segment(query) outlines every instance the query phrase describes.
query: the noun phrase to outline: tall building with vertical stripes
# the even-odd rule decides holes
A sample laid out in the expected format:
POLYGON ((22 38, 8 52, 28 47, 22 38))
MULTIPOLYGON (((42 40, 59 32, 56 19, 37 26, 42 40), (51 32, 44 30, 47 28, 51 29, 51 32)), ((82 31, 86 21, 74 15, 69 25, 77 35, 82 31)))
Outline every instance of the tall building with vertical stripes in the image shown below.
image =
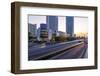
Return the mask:
POLYGON ((66 16, 66 32, 68 36, 73 36, 74 34, 74 17, 72 16, 66 16))
POLYGON ((46 18, 46 22, 48 26, 48 30, 49 28, 51 30, 53 34, 57 34, 58 28, 58 16, 47 16, 46 18))
POLYGON ((40 26, 40 37, 42 41, 48 41, 48 29, 47 24, 41 23, 40 26))
POLYGON ((32 24, 28 23, 28 32, 30 32, 34 38, 35 37, 37 36, 37 30, 36 26, 38 26, 36 24, 32 24))

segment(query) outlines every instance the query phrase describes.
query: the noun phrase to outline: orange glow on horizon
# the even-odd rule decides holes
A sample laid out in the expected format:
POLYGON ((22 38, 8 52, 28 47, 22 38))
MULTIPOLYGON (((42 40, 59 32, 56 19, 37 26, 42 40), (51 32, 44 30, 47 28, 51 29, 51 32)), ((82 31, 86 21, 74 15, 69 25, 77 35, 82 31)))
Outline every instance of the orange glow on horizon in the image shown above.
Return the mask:
POLYGON ((77 36, 75 37, 87 37, 88 35, 88 33, 86 32, 78 32, 74 34, 77 36))

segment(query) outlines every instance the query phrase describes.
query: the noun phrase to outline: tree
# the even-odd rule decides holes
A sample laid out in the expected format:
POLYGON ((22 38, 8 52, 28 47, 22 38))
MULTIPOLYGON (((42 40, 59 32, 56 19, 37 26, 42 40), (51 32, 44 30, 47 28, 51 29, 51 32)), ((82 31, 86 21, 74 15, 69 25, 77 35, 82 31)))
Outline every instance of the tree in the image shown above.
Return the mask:
POLYGON ((60 42, 68 41, 67 40, 65 36, 57 36, 59 37, 55 37, 55 41, 60 42))
POLYGON ((32 35, 32 33, 30 32, 28 32, 28 40, 33 42, 37 40, 37 37, 32 35))
POLYGON ((28 32, 28 36, 29 42, 33 37, 31 32, 28 32))
POLYGON ((52 34, 52 37, 51 42, 55 42, 55 40, 56 34, 52 34))
POLYGON ((76 39, 76 37, 70 37, 72 36, 66 38, 68 39, 66 40, 71 41, 76 39))

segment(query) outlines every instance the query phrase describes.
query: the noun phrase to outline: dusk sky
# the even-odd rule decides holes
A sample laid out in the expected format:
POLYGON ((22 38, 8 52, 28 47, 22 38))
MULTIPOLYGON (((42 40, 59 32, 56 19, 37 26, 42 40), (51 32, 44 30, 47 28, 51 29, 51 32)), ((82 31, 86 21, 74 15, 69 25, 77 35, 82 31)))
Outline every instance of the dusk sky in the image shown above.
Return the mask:
MULTIPOLYGON (((85 31, 85 33, 88 32, 88 18, 86 17, 74 17, 74 33, 76 34, 82 32, 84 33, 85 31)), ((42 23, 46 23, 46 16, 38 16, 30 15, 29 18, 29 22, 27 23, 37 24, 37 28, 40 27, 41 22, 42 23)), ((66 20, 64 19, 67 19, 63 16, 59 16, 58 19, 58 31, 61 31, 66 32, 66 20)))

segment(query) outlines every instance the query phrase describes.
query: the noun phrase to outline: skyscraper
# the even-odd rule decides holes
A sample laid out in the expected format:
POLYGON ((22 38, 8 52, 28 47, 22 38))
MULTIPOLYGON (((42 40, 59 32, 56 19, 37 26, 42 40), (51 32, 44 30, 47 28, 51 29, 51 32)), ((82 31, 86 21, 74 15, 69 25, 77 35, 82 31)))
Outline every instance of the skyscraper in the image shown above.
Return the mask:
POLYGON ((48 41, 48 29, 47 24, 42 24, 44 23, 40 24, 40 37, 42 41, 48 41))
POLYGON ((28 32, 30 32, 34 38, 35 36, 36 38, 37 34, 36 24, 30 24, 29 22, 28 27, 28 32))
POLYGON ((48 30, 49 28, 51 30, 53 34, 56 34, 58 30, 58 17, 56 16, 48 16, 47 15, 46 20, 48 26, 48 30))
POLYGON ((74 17, 72 16, 66 16, 66 31, 67 35, 72 36, 74 35, 74 17))

